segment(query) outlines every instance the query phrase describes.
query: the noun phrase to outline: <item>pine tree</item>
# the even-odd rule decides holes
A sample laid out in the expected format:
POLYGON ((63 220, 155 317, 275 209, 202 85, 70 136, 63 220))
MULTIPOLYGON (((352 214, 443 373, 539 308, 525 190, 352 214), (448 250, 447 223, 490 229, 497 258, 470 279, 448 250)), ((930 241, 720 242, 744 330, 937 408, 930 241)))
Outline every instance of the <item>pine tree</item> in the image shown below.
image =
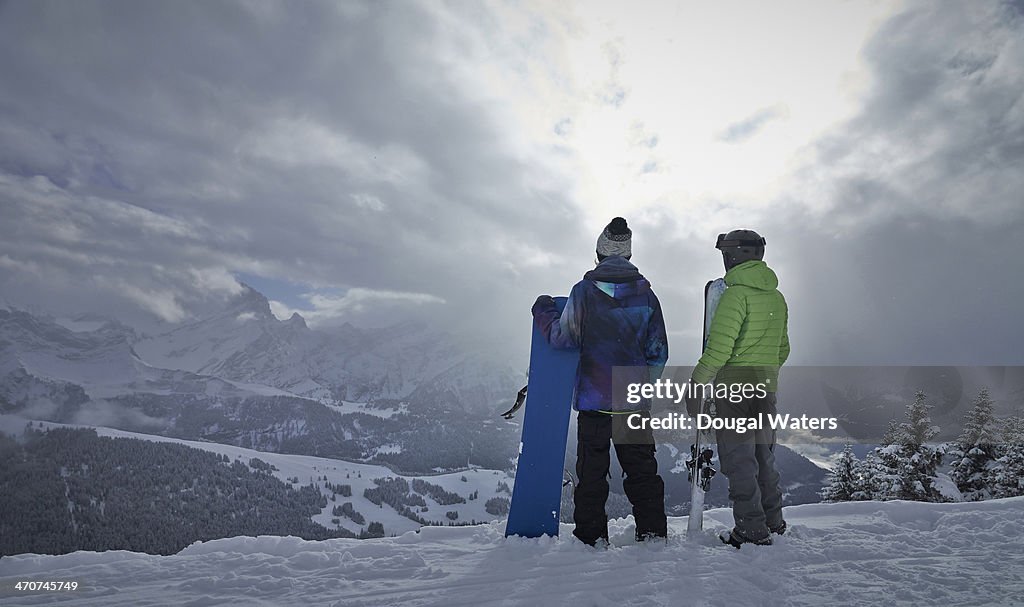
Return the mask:
POLYGON ((890 419, 887 429, 882 438, 882 444, 885 445, 902 444, 904 441, 904 437, 902 425, 894 419, 890 419))
POLYGON ((900 423, 895 420, 890 420, 888 427, 882 438, 882 443, 867 455, 864 472, 867 483, 870 487, 872 499, 884 501, 894 499, 899 499, 901 484, 899 472, 902 454, 902 445, 907 441, 900 423))
POLYGON ((868 453, 864 461, 860 463, 860 474, 858 491, 855 495, 857 500, 881 500, 894 499, 892 495, 892 486, 895 480, 889 469, 882 463, 876 450, 868 453))
POLYGON ((875 482, 879 483, 879 493, 875 499, 899 499, 934 502, 946 500, 937 487, 938 475, 937 469, 943 458, 943 448, 928 443, 939 433, 939 428, 932 424, 929 414, 931 407, 925 394, 918 391, 914 400, 907 408, 907 421, 898 424, 891 422, 881 446, 875 449, 880 465, 879 470, 872 471, 875 482))
POLYGON ((858 490, 860 470, 859 462, 854 455, 850 444, 846 444, 842 455, 831 471, 828 485, 822 490, 821 495, 823 501, 829 502, 852 501, 858 490))
POLYGON ((950 476, 966 499, 974 501, 991 497, 992 468, 998 455, 999 437, 995 426, 994 407, 987 388, 983 388, 979 393, 964 420, 964 429, 955 444, 954 460, 950 476))
POLYGON ((1000 449, 1001 455, 994 462, 991 473, 991 490, 994 498, 1011 497, 1024 495, 1024 418, 1018 417, 1013 417, 1003 420, 1002 445, 1000 449))

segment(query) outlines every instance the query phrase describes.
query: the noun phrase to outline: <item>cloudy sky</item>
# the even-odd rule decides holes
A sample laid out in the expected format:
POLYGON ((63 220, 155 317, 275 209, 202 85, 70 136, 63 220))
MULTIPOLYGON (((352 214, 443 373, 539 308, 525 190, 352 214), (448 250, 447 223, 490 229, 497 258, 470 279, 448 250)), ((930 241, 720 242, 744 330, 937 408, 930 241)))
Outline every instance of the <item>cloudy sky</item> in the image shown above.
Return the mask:
POLYGON ((761 231, 790 306, 794 362, 1024 364, 1024 9, 1022 2, 472 2, 66 1, 0 1, 0 297, 60 314, 101 311, 147 327, 193 320, 249 284, 268 295, 278 316, 298 311, 313 325, 383 325, 407 317, 425 318, 516 353, 527 347, 530 304, 539 293, 564 294, 593 263, 595 237, 613 215, 625 216, 634 230, 634 259, 663 301, 675 364, 690 364, 698 347, 701 286, 722 272, 714 236, 740 226, 761 231))

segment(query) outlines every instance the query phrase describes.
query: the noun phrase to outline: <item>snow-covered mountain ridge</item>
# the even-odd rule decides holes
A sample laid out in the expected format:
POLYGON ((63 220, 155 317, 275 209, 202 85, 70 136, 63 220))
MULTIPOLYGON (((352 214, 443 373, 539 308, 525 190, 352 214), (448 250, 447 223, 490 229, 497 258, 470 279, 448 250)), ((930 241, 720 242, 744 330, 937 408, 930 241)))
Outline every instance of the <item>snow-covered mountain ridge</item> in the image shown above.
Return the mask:
MULTIPOLYGON (((407 322, 381 329, 358 329, 350 325, 311 331, 298 313, 283 322, 272 315, 267 298, 249 287, 228 302, 221 311, 157 335, 144 335, 118 322, 97 317, 58 319, 11 308, 0 310, 0 370, 10 371, 19 366, 27 373, 42 380, 65 381, 81 385, 93 399, 138 392, 195 391, 175 384, 183 379, 226 382, 244 393, 291 395, 334 404, 344 400, 364 402, 380 399, 416 399, 416 393, 426 385, 445 390, 445 406, 478 413, 498 409, 513 396, 524 375, 494 353, 469 350, 449 334, 418 323, 407 322)), ((423 402, 428 407, 439 403, 423 402)))
POLYGON ((274 317, 265 296, 248 287, 216 313, 158 335, 144 335, 120 323, 95 317, 58 318, 8 307, 0 310, 0 412, 58 422, 106 426, 194 439, 203 439, 259 449, 389 463, 404 469, 459 468, 471 461, 489 467, 508 467, 515 452, 514 426, 493 427, 493 415, 507 407, 526 376, 496 356, 469 348, 450 335, 422 324, 406 322, 382 329, 358 329, 349 325, 323 330, 310 330, 298 314, 282 321, 274 317), (450 435, 452 444, 439 450, 436 437, 450 435), (473 445, 491 443, 492 449, 474 451, 473 445))

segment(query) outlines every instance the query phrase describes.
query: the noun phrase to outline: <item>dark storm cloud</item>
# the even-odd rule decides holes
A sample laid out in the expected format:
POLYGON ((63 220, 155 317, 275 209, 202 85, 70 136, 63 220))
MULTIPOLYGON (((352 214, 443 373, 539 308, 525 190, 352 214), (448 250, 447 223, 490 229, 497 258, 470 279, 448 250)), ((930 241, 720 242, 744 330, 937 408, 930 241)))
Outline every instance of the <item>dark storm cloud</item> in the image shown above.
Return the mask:
POLYGON ((1004 6, 993 4, 918 2, 886 23, 866 45, 864 55, 872 69, 873 85, 858 116, 819 143, 813 166, 800 175, 808 188, 803 197, 766 221, 769 241, 779 245, 780 262, 787 265, 796 340, 806 346, 796 359, 805 362, 1024 364, 1024 326, 1017 311, 1024 296, 1024 257, 1020 253, 1020 235, 1024 229, 1024 82, 1024 19, 1004 6))
POLYGON ((999 4, 924 3, 892 18, 866 46, 865 56, 872 66, 875 84, 859 116, 840 132, 820 142, 818 159, 821 170, 831 171, 844 203, 835 209, 857 222, 869 215, 906 220, 922 215, 997 223, 1020 220, 1024 173, 1019 170, 1024 158, 1024 22, 1019 15, 999 4), (892 189, 887 195, 861 196, 866 188, 892 189))
POLYGON ((58 307, 88 306, 126 311, 125 298, 170 321, 181 320, 211 293, 230 293, 234 286, 226 271, 241 271, 321 286, 426 294, 445 301, 442 312, 455 317, 475 307, 472 299, 508 288, 510 258, 571 238, 559 224, 535 220, 541 213, 578 224, 557 177, 538 159, 529 163, 509 149, 501 125, 451 64, 470 34, 415 3, 105 2, 25 2, 0 4, 0 206, 0 284, 12 300, 42 298, 58 307))

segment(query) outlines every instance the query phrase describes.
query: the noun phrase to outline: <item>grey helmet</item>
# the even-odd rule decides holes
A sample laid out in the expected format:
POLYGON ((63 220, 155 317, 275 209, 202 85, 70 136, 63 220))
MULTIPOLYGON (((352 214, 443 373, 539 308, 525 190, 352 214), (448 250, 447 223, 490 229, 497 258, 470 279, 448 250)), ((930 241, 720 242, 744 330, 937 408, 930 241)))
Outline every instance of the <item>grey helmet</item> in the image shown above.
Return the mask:
POLYGON ((722 251, 723 259, 726 271, 746 261, 753 260, 763 260, 766 240, 755 231, 744 229, 738 229, 725 234, 720 234, 717 239, 716 248, 722 251))

